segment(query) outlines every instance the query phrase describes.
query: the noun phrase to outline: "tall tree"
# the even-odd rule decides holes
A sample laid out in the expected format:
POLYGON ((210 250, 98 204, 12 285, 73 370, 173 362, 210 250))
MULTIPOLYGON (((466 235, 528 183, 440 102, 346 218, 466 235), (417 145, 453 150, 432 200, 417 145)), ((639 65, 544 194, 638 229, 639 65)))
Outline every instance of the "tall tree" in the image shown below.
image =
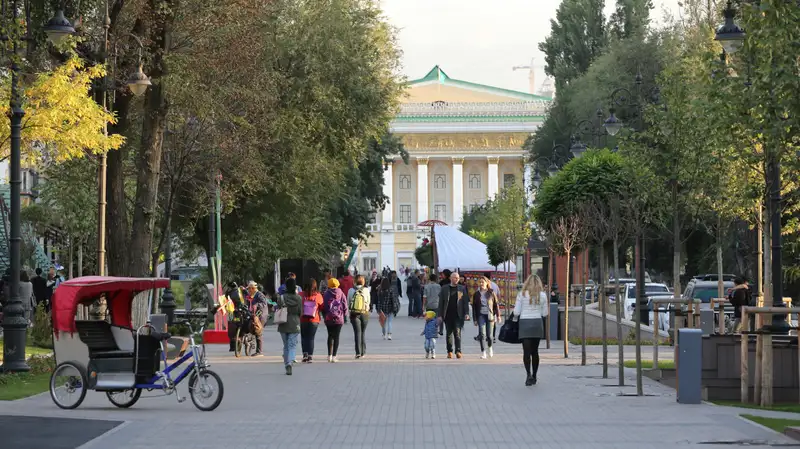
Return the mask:
POLYGON ((546 65, 545 70, 547 74, 554 77, 557 91, 559 91, 586 71, 594 59, 601 54, 607 42, 605 17, 603 12, 604 6, 604 0, 563 0, 559 6, 556 15, 556 19, 551 20, 551 34, 539 45, 539 49, 545 54, 546 65))
POLYGON ((610 33, 617 39, 624 39, 644 36, 648 29, 650 22, 650 12, 653 8, 652 0, 617 0, 615 12, 611 16, 609 22, 610 33))

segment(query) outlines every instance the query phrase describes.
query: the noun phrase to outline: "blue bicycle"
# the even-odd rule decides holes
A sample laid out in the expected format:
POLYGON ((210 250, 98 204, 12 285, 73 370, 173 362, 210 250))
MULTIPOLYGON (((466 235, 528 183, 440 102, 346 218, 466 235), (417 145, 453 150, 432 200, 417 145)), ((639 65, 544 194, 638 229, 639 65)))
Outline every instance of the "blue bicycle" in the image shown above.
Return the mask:
MULTIPOLYGON (((75 320, 75 326, 80 342, 88 348, 89 357, 87 365, 75 359, 59 362, 51 377, 50 386, 51 397, 57 406, 64 409, 75 409, 82 403, 88 390, 105 392, 110 402, 120 408, 132 407, 140 398, 143 391, 158 391, 160 396, 175 394, 180 404, 187 399, 179 394, 176 387, 188 377, 188 391, 193 403, 200 411, 211 411, 217 408, 223 399, 224 389, 222 381, 218 374, 210 370, 205 354, 205 346, 195 343, 195 334, 189 321, 182 323, 189 327, 190 332, 189 341, 181 349, 181 354, 177 361, 168 365, 166 353, 166 341, 171 338, 171 334, 159 332, 149 323, 136 330, 115 325, 103 320, 75 320), (189 362, 177 376, 173 376, 185 362, 189 362)), ((204 324, 198 333, 202 335, 204 324)))

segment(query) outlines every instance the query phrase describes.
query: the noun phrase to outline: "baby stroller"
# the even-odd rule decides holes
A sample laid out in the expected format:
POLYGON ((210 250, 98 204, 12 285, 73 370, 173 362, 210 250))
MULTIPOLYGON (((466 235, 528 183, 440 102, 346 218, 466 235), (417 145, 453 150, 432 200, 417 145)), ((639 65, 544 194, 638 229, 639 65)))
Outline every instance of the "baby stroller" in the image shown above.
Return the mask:
POLYGON ((234 354, 237 358, 241 356, 242 352, 247 356, 255 354, 257 349, 257 340, 260 336, 263 328, 260 322, 260 309, 253 313, 248 306, 240 303, 234 311, 234 320, 238 325, 236 330, 234 354))

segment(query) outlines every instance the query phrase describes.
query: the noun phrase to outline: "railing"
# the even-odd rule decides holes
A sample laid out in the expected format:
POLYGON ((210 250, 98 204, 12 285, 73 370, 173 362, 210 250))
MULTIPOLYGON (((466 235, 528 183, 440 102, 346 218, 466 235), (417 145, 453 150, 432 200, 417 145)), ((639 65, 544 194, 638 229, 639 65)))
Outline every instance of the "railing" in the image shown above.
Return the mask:
POLYGON ((540 116, 546 113, 549 102, 541 100, 533 101, 507 102, 477 102, 451 103, 440 101, 429 103, 402 103, 398 117, 411 116, 417 117, 422 116, 471 116, 475 115, 490 116, 540 116))
MULTIPOLYGON (((763 345, 770 347, 772 346, 771 333, 757 330, 756 332, 741 331, 741 366, 740 403, 749 403, 749 334, 763 334, 763 345)), ((800 313, 800 308, 788 307, 752 307, 744 306, 741 311, 742 313, 742 323, 749 323, 749 317, 751 313, 758 317, 763 314, 778 315, 787 314, 787 319, 790 314, 800 313)), ((761 374, 762 380, 766 377, 770 379, 769 385, 771 386, 772 372, 772 366, 767 366, 763 363, 761 367, 764 372, 761 374)), ((800 360, 800 345, 798 345, 798 360, 800 360)), ((757 321, 756 326, 758 329, 759 324, 757 321)), ((770 404, 761 404, 764 405, 772 405, 770 404)))
MULTIPOLYGON (((653 306, 654 324, 653 358, 653 369, 658 369, 659 353, 658 347, 659 347, 660 312, 658 304, 671 305, 687 305, 687 328, 695 328, 695 314, 694 305, 702 302, 698 299, 691 299, 675 298, 673 299, 652 299, 651 303, 653 306)), ((680 324, 676 314, 674 321, 673 334, 674 359, 677 364, 678 358, 678 350, 677 337, 680 324)), ((676 309, 671 309, 675 312, 679 311, 676 309)), ((634 313, 640 313, 636 309, 634 313)), ((669 308, 664 311, 670 312, 669 308)))

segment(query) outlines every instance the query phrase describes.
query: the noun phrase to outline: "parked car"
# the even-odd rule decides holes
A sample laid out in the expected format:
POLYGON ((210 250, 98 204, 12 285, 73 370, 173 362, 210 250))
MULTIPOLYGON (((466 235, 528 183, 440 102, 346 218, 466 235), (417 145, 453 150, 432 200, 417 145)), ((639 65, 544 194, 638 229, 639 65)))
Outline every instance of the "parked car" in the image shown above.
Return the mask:
MULTIPOLYGON (((635 309, 636 295, 637 295, 636 288, 636 283, 625 284, 624 296, 625 300, 624 305, 625 318, 632 321, 634 317, 633 314, 635 309)), ((645 294, 648 298, 655 295, 669 295, 669 289, 666 284, 660 283, 651 283, 645 282, 645 294)))
MULTIPOLYGON (((694 279, 690 280, 683 294, 683 299, 699 299, 703 304, 709 304, 712 298, 719 298, 718 283, 716 276, 714 281, 694 279)), ((734 286, 734 282, 731 280, 723 280, 724 294, 726 296, 734 286)), ((708 305, 704 306, 700 306, 704 308, 710 307, 708 305)))

